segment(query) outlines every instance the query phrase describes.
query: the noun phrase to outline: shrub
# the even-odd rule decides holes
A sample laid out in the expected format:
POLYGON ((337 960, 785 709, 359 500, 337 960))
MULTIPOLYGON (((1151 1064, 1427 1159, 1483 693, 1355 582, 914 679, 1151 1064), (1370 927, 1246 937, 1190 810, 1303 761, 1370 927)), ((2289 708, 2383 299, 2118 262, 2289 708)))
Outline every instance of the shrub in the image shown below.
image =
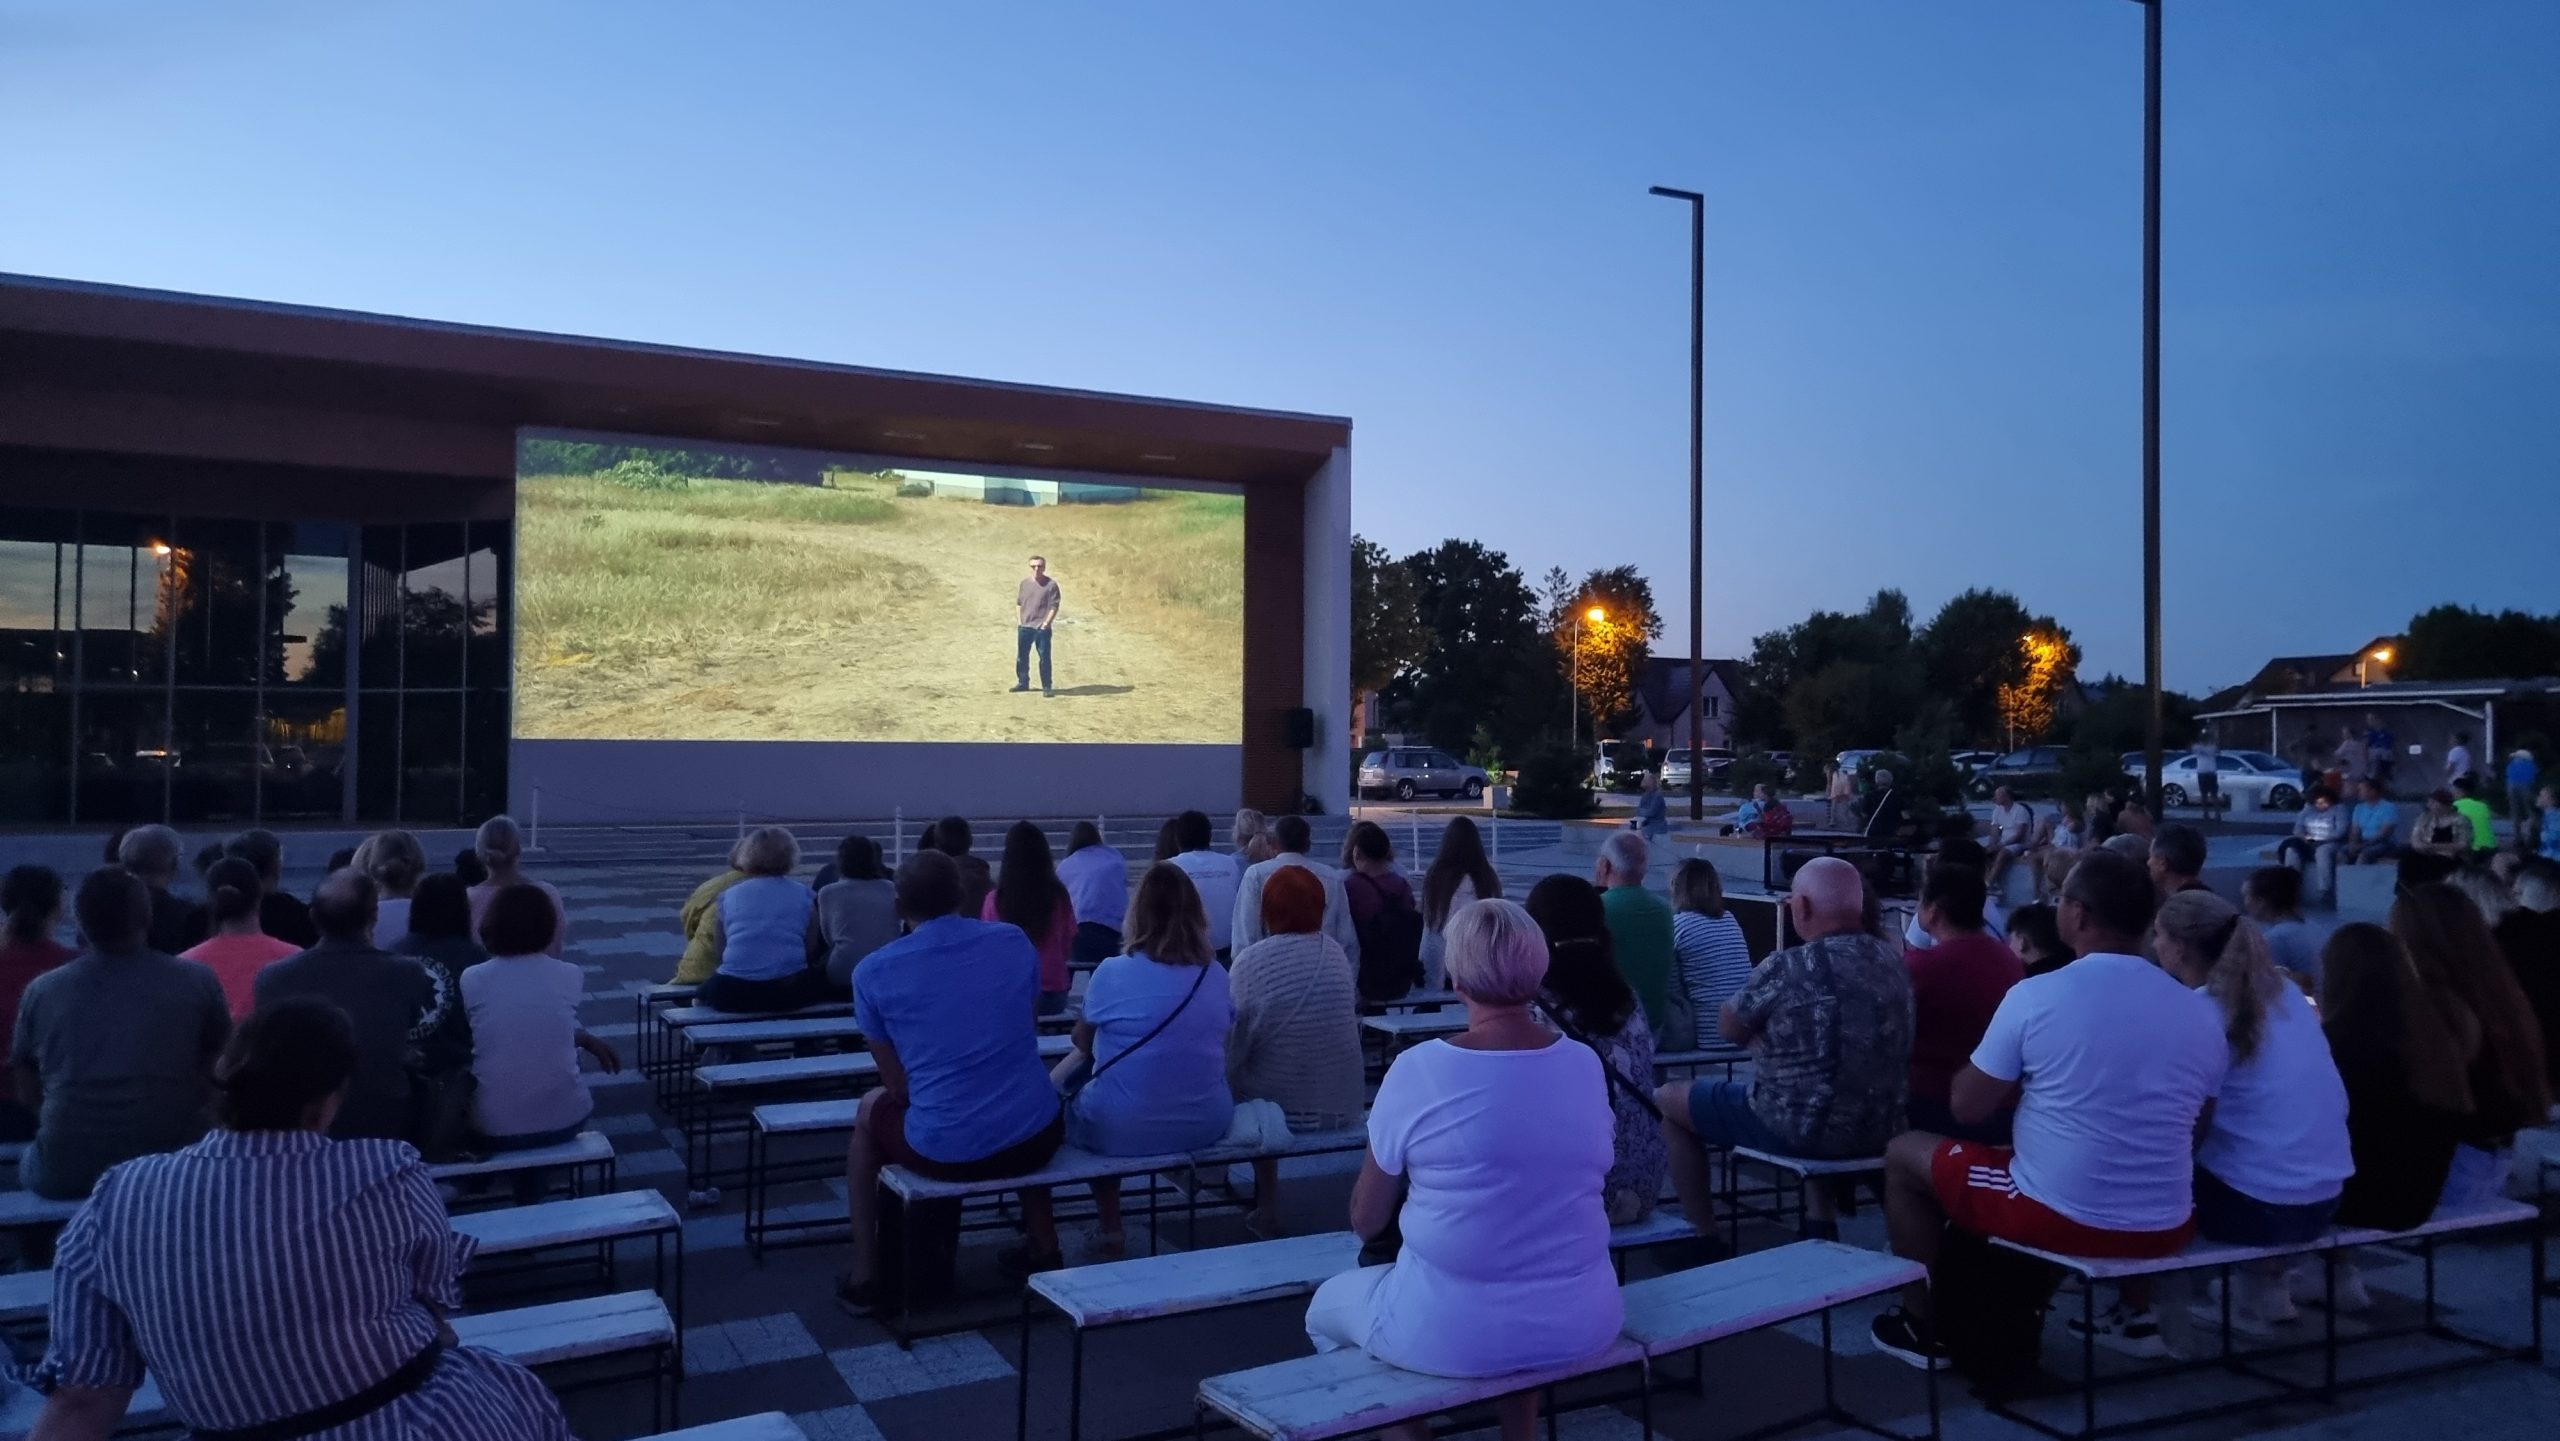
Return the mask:
POLYGON ((652 458, 636 455, 620 460, 604 473, 604 478, 614 484, 628 489, 644 491, 684 491, 690 487, 686 476, 668 471, 652 458))
POLYGON ((1727 788, 1736 794, 1747 796, 1755 785, 1767 784, 1774 794, 1784 795, 1787 777, 1782 767, 1772 760, 1766 750, 1758 747, 1739 748, 1735 759, 1726 772, 1727 788))
POLYGON ((1590 751, 1551 745, 1529 753, 1520 763, 1518 781, 1512 795, 1513 808, 1524 814, 1549 819, 1575 819, 1590 816, 1595 804, 1588 782, 1594 758, 1590 751))
POLYGON ((2124 772, 2118 754, 2091 746, 2076 746, 2065 755, 2052 795, 2056 801, 2078 802, 2093 794, 2108 793, 2134 793, 2140 785, 2124 772))

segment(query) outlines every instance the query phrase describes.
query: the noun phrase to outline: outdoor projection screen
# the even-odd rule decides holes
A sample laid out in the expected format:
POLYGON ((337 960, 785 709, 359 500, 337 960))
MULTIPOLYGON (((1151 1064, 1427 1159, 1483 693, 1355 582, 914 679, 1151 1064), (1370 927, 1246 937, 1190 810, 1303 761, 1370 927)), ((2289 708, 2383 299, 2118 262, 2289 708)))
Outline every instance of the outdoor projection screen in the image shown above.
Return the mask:
POLYGON ((1237 744, 1241 739, 1243 496, 1232 491, 970 473, 819 453, 530 430, 519 435, 516 496, 515 737, 530 740, 759 740, 1237 744), (1019 605, 1045 610, 1029 562, 1037 555, 1057 600, 1046 630, 1052 688, 1043 692, 1038 635, 1026 634, 1019 605))

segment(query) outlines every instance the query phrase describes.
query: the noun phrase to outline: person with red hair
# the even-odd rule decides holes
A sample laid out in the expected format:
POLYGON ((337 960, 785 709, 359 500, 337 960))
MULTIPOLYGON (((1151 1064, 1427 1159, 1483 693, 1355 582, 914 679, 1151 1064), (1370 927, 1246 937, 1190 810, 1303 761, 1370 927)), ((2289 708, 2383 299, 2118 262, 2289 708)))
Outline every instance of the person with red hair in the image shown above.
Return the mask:
MULTIPOLYGON (((1235 957, 1230 980, 1236 1019, 1228 1038, 1227 1073, 1234 1100, 1266 1099, 1280 1106, 1292 1130, 1303 1133, 1357 1125, 1362 1114, 1364 1066, 1359 1037, 1354 966, 1339 944, 1322 932, 1327 897, 1321 881, 1305 868, 1285 867, 1273 872, 1261 894, 1261 916, 1266 936, 1235 957)), ((1247 1223, 1258 1236, 1279 1235, 1276 1159, 1255 1161, 1256 1206, 1247 1223)))

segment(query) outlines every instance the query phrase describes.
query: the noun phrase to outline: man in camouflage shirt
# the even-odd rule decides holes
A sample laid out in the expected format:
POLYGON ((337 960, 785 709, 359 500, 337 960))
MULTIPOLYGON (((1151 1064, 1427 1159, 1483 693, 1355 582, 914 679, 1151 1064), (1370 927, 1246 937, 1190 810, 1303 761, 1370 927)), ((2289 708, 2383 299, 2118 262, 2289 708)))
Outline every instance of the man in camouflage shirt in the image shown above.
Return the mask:
MULTIPOLYGON (((1703 1236, 1713 1233, 1713 1188, 1706 1153, 1736 1147, 1821 1159, 1877 1156, 1903 1125, 1914 1020, 1908 972, 1896 947, 1863 928, 1864 880, 1849 862, 1825 856, 1803 867, 1788 902, 1790 922, 1804 943, 1766 958, 1721 1013, 1720 1028, 1726 1040, 1756 1052, 1751 1081, 1713 1079, 1668 1083, 1657 1094, 1684 1211, 1703 1236)), ((1807 1235, 1836 1234, 1829 1192, 1816 1186, 1807 1193, 1807 1235)))

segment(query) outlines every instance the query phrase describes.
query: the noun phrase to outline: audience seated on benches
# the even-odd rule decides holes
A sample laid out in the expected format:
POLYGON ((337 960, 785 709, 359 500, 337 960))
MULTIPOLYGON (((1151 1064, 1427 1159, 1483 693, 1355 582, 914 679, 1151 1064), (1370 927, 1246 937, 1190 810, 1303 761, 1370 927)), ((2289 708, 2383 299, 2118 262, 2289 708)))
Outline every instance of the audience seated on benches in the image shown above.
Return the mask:
POLYGON ((2010 1142, 2010 1118, 2002 1113, 1976 1126, 1957 1121, 1948 1102, 1953 1079, 1979 1044, 2003 998, 2026 975, 2023 963, 2007 943, 1984 928, 1987 882, 1978 870, 1940 858, 1932 864, 1922 887, 1915 919, 1932 944, 1905 952, 1913 1009, 1907 1114, 1910 1129, 1993 1144, 2010 1142))
MULTIPOLYGON (((2518 907, 2496 924, 2494 934, 2541 1029, 2547 1075, 2554 1092, 2560 1092, 2560 861, 2538 855, 2522 860, 2512 886, 2518 907)), ((2560 810, 2549 810, 2545 815, 2560 815, 2560 810)))
POLYGON ((1655 1045, 1635 996, 1617 966, 1603 898, 1591 885, 1572 875, 1550 875, 1531 889, 1525 907, 1544 935, 1550 958, 1539 998, 1540 1012, 1569 1038, 1587 1045, 1601 1058, 1612 1115, 1612 1166, 1603 1184, 1603 1207, 1611 1226, 1634 1224, 1655 1212, 1669 1164, 1659 1110, 1652 1096, 1655 1045))
POLYGON ((2368 776, 2356 783, 2357 802, 2349 810, 2348 830, 2337 860, 2349 864, 2376 864, 2395 858, 2402 850, 2399 834, 2399 813, 2397 804, 2389 799, 2383 780, 2368 776))
MULTIPOLYGON (((1805 943, 1772 954, 1722 1011, 1718 1026, 1725 1040, 1755 1051, 1754 1076, 1746 1082, 1704 1078, 1666 1084, 1657 1093, 1683 1211, 1705 1240, 1714 1234, 1713 1193, 1706 1151, 1736 1147, 1823 1160, 1878 1155, 1900 1126, 1905 1108, 1913 1035, 1912 986, 1894 945, 1866 929, 1867 887, 1855 867, 1838 857, 1817 857, 1799 871, 1787 903, 1790 922, 1805 943)), ((1814 1236, 1835 1235, 1834 1202, 1828 1187, 1808 1191, 1807 1231, 1814 1236)))
POLYGON ((1040 966, 1040 1015, 1056 1015, 1065 1011, 1071 987, 1071 959, 1078 927, 1077 912, 1063 883, 1058 879, 1055 860, 1045 835, 1032 821, 1018 821, 1007 831, 1002 865, 994 887, 982 903, 980 919, 1014 924, 1033 942, 1040 966))
MULTIPOLYGON (((2079 955, 2061 970, 2019 982, 2003 998, 1980 1045, 1950 1086, 1950 1108, 1958 1120, 1978 1125, 2014 1102, 2014 1150, 1914 1131, 1895 1138, 1887 1152, 1887 1225, 1896 1254, 1935 1267, 1948 1224, 1979 1236, 2091 1256, 2147 1257, 2173 1254, 2193 1236, 2193 1154, 2199 1116, 2222 1082, 2230 1058, 2216 1007, 2138 953, 2156 911, 2152 881, 2141 865, 2101 850, 2083 857, 2064 886, 2059 913, 2063 938, 2079 955)), ((1943 1366, 1946 1352, 1930 1325, 1930 1288, 1916 1285, 1872 1326, 1877 1349, 1917 1366, 1943 1366)), ((2101 1319, 2102 1333, 2117 1348, 2164 1352, 2155 1318, 2118 1307, 2101 1319)))
MULTIPOLYGON (((1373 1244, 1401 1232, 1394 1261, 1345 1272, 1321 1284, 1309 1304, 1306 1329, 1320 1352, 1358 1348, 1396 1367, 1446 1377, 1494 1376, 1593 1356, 1616 1343, 1623 1316, 1600 1195, 1611 1163, 1608 1085, 1590 1048, 1553 1034, 1530 1009, 1550 958, 1538 927, 1521 906, 1488 899, 1470 904, 1449 922, 1446 960, 1449 980, 1468 1010, 1469 1028, 1457 1037, 1423 1042, 1397 1057, 1382 1083, 1369 1119, 1369 1147, 1351 1198, 1352 1229, 1373 1244)), ((1532 1436, 1537 1402, 1532 1392, 1499 1403, 1505 1441, 1532 1436)), ((1427 1424, 1412 1421, 1385 1434, 1409 1440, 1430 1436, 1427 1424)))
POLYGON ((2417 976, 2435 1005, 2474 1035, 2466 1069, 2472 1105, 2457 1135, 2458 1143, 2441 1204, 2460 1208, 2494 1197, 2510 1169, 2516 1132, 2546 1122, 2552 1101, 2541 1030, 2480 909, 2461 891, 2441 882, 2407 888, 2394 903, 2388 925, 2409 953, 2417 976))
MULTIPOLYGON (((1099 827, 1092 821, 1077 821, 1070 831, 1067 853, 1055 867, 1077 919, 1070 959, 1074 965, 1090 967, 1122 951, 1121 928, 1129 901, 1127 862, 1121 852, 1105 843, 1099 827)), ((1214 941, 1227 918, 1226 907, 1211 904, 1204 890, 1203 899, 1214 941)), ((1206 850, 1207 819, 1200 816, 1203 854, 1217 855, 1206 850)), ((1228 863, 1230 880, 1233 875, 1231 858, 1216 857, 1228 863)))
POLYGON ((555 885, 523 875, 521 866, 524 841, 521 829, 511 817, 499 814, 482 823, 476 831, 471 855, 484 875, 467 888, 476 935, 480 919, 501 887, 521 882, 537 886, 552 902, 555 913, 555 929, 544 951, 556 957, 563 953, 567 928, 565 906, 555 885))
POLYGON ((785 827, 762 827, 750 833, 738 847, 737 858, 747 878, 721 891, 705 923, 710 945, 720 957, 717 970, 703 983, 699 1003, 717 1010, 742 1013, 787 1013, 826 998, 827 976, 818 964, 824 953, 816 895, 791 876, 800 861, 797 840, 785 827))
POLYGON ((520 883, 502 888, 485 911, 479 933, 492 958, 462 974, 461 995, 468 1014, 474 1090, 470 1114, 477 1149, 488 1152, 540 1149, 573 1139, 593 1112, 593 1095, 580 1079, 578 1053, 590 1054, 609 1075, 622 1069, 616 1051, 577 1024, 585 977, 576 965, 541 951, 552 919, 548 898, 535 887, 520 883))
MULTIPOLYGON (((1643 836, 1631 830, 1615 832, 1602 844, 1591 883, 1601 891, 1618 970, 1637 996, 1649 1028, 1661 1042, 1672 1022, 1672 986, 1674 970, 1674 918, 1670 903, 1644 886, 1650 862, 1650 846, 1643 836)), ((1665 1049, 1686 1049, 1697 1042, 1665 1045, 1665 1049)), ((1702 1028, 1705 1022, 1699 1019, 1692 1028, 1702 1028)), ((1671 1043, 1683 1039, 1673 1033, 1671 1043)))
MULTIPOLYGON (((1280 1107, 1292 1132, 1337 1130, 1359 1124, 1365 1100, 1357 993, 1350 960, 1321 928, 1325 897, 1321 883, 1309 872, 1291 867, 1271 876, 1262 890, 1262 913, 1266 937, 1235 956, 1229 980, 1235 1019, 1227 1041, 1226 1076, 1234 1101, 1267 1100, 1280 1107)), ((1248 1227, 1265 1238, 1279 1235, 1277 1158, 1254 1161, 1256 1205, 1248 1227)))
POLYGON ((1691 1034, 1683 1040, 1677 1022, 1663 1032, 1661 1050, 1691 1050, 1711 1043, 1724 1004, 1743 988, 1753 969, 1748 943, 1738 919, 1725 902, 1721 874, 1711 861, 1694 858, 1682 861, 1674 871, 1671 888, 1674 948, 1672 990, 1675 1012, 1679 998, 1686 997, 1691 1034))
MULTIPOLYGON (((0 915, 5 915, 5 931, 0 931, 0 1049, 13 1034, 22 997, 33 981, 72 960, 76 953, 52 939, 62 916, 63 884, 59 874, 44 866, 24 865, 11 868, 0 884, 0 915)), ((0 1142, 22 1143, 35 1135, 36 1115, 12 1096, 0 1097, 0 1142)))
POLYGON ((816 891, 816 905, 825 979, 831 991, 848 994, 853 971, 862 959, 900 936, 894 883, 888 877, 879 845, 864 835, 847 835, 837 847, 833 878, 816 891))
POLYGON ((461 1308, 460 1276, 474 1246, 450 1229, 434 1183, 413 1149, 395 1141, 329 1139, 330 1125, 357 1069, 357 1036, 341 1010, 324 1001, 300 996, 267 1003, 245 1021, 219 1062, 220 1127, 181 1153, 133 1160, 112 1170, 60 1239, 45 1377, 54 1387, 37 1431, 69 1439, 110 1436, 148 1371, 175 1417, 196 1432, 276 1428, 286 1436, 369 1417, 383 1434, 430 1435, 464 1441, 567 1441, 567 1424, 549 1390, 525 1369, 482 1350, 449 1344, 446 1318, 461 1308), (352 1396, 368 1403, 352 1417, 332 1413, 352 1396))
MULTIPOLYGON (((413 957, 396 956, 372 945, 378 893, 371 879, 349 868, 330 873, 315 892, 310 914, 321 938, 310 950, 267 966, 257 974, 254 991, 260 1005, 298 995, 325 1000, 349 1014, 358 1039, 358 1069, 331 1132, 340 1139, 419 1139, 408 1060, 412 1047, 443 1029, 449 1010, 462 1002, 441 985, 441 977, 413 957)), ((450 1068, 466 1063, 468 1051, 439 1057, 450 1068)))
POLYGON ((687 942, 669 985, 700 986, 716 972, 720 958, 708 925, 720 894, 747 878, 737 855, 744 842, 741 836, 739 845, 733 846, 724 869, 697 885, 679 909, 679 930, 687 942))
POLYGON ((187 1145, 203 1135, 212 1066, 231 1029, 228 1007, 214 973, 196 963, 145 949, 151 897, 143 881, 119 866, 105 866, 82 878, 74 909, 89 950, 28 984, 14 1022, 11 1067, 18 1098, 39 1115, 36 1133, 19 1163, 20 1184, 41 1198, 73 1201, 87 1195, 102 1172, 122 1161, 187 1145))
MULTIPOLYGON (((881 1083, 860 1102, 848 1157, 848 1202, 854 1246, 853 1268, 838 1281, 838 1299, 850 1310, 867 1315, 896 1303, 879 1278, 878 1172, 895 1163, 930 1178, 963 1181, 1023 1175, 1047 1163, 1065 1138, 1065 1118, 1059 1096, 1038 1051, 1038 958, 1019 928, 959 914, 968 897, 959 866, 942 851, 920 851, 898 868, 898 907, 911 933, 871 954, 855 969, 854 1005, 881 1083)), ((1049 1196, 1035 1187, 1020 1196, 1031 1253, 1055 1258, 1058 1245, 1049 1196)))
MULTIPOLYGON (((1067 1140, 1081 1150, 1107 1156, 1146 1156, 1203 1149, 1221 1142, 1233 1123, 1235 1107, 1227 1082, 1226 1047, 1235 1014, 1227 970, 1215 964, 1201 900, 1186 874, 1170 862, 1159 862, 1143 875, 1127 915, 1124 954, 1105 960, 1092 974, 1073 1036, 1074 1050, 1057 1070, 1075 1089, 1067 1111, 1067 1140)), ((1124 1254, 1119 1177, 1095 1181, 1099 1253, 1107 1259, 1124 1254)), ((1057 1256, 1024 1249, 1003 1258, 1022 1273, 1056 1268, 1057 1256)))

